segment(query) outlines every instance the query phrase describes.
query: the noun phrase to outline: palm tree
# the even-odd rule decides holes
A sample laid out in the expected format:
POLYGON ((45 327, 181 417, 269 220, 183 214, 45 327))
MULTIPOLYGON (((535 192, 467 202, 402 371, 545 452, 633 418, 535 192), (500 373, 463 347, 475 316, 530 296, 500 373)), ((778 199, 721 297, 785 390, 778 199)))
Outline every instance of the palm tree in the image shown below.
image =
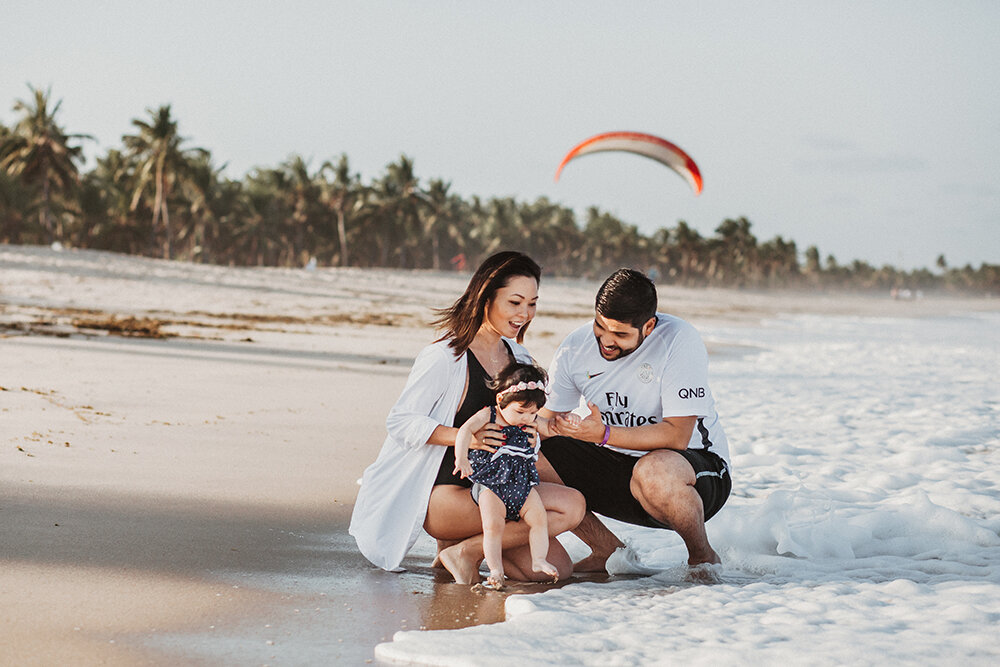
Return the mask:
POLYGON ((758 247, 758 260, 763 274, 762 278, 769 287, 785 286, 791 281, 798 277, 800 270, 797 257, 797 248, 794 241, 785 241, 780 235, 758 247))
POLYGON ((758 270, 757 239, 750 231, 751 223, 744 216, 736 220, 726 218, 716 230, 717 238, 712 240, 711 260, 713 264, 709 270, 709 277, 720 284, 731 285, 741 285, 756 279, 758 270))
POLYGON ((411 261, 407 251, 419 249, 421 241, 420 234, 421 230, 418 211, 418 204, 423 205, 418 180, 414 172, 414 161, 405 155, 401 155, 399 161, 388 165, 384 176, 374 182, 372 187, 373 209, 370 213, 380 253, 379 265, 388 266, 388 255, 390 248, 394 248, 398 255, 398 267, 407 269, 411 261))
POLYGON ((691 285, 693 279, 692 272, 704 262, 703 254, 705 247, 705 243, 698 231, 690 227, 684 220, 679 220, 677 227, 670 233, 679 254, 680 274, 680 284, 685 285, 691 285))
POLYGON ((336 216, 337 235, 339 247, 338 257, 340 266, 345 267, 349 265, 349 256, 347 236, 347 214, 356 210, 363 201, 364 192, 360 185, 360 175, 351 173, 347 155, 343 153, 335 164, 329 161, 324 162, 320 169, 319 179, 321 203, 336 216), (332 180, 327 180, 326 172, 332 173, 332 180))
POLYGON ((0 243, 20 243, 24 212, 29 208, 29 192, 19 181, 0 169, 0 243))
POLYGON ((134 161, 117 149, 110 149, 105 156, 96 158, 96 167, 85 175, 81 196, 81 210, 85 232, 83 236, 85 245, 96 243, 98 247, 123 252, 134 253, 141 250, 140 232, 135 215, 130 210, 129 206, 132 195, 131 188, 131 175, 135 172, 134 161))
POLYGON ((226 190, 221 178, 225 166, 216 168, 207 152, 196 156, 189 163, 189 171, 181 184, 187 209, 183 211, 185 220, 177 234, 177 239, 181 242, 186 242, 185 258, 204 262, 207 258, 211 261, 215 238, 219 232, 218 204, 226 190))
POLYGON ((422 226, 422 236, 425 242, 430 240, 431 268, 436 271, 442 269, 442 240, 451 241, 452 246, 445 255, 449 257, 465 251, 465 239, 460 223, 461 198, 449 193, 451 184, 440 179, 431 179, 426 192, 418 191, 417 196, 427 205, 420 210, 422 226))
POLYGON ((130 209, 134 211, 151 185, 154 190, 154 200, 152 208, 152 225, 155 232, 162 217, 164 233, 164 259, 172 257, 172 234, 169 215, 169 197, 175 185, 189 174, 189 162, 196 154, 207 154, 206 150, 200 148, 182 149, 181 144, 186 140, 178 135, 177 121, 172 118, 170 105, 165 105, 156 110, 147 109, 151 121, 135 119, 131 122, 139 131, 134 135, 124 135, 122 139, 127 151, 139 161, 137 178, 130 209))
POLYGON ((288 221, 292 227, 286 231, 291 251, 284 261, 284 265, 301 266, 314 254, 316 239, 316 212, 320 196, 319 174, 310 174, 308 162, 299 155, 293 155, 279 167, 284 173, 284 187, 281 193, 291 214, 288 221))
POLYGON ((70 140, 92 138, 81 134, 67 135, 57 123, 55 117, 61 105, 61 100, 50 109, 50 91, 42 91, 29 86, 33 99, 28 102, 18 99, 12 110, 25 114, 10 132, 5 132, 0 143, 0 168, 27 185, 40 187, 39 223, 51 241, 62 240, 62 223, 53 214, 53 205, 79 184, 79 174, 76 162, 83 162, 81 146, 69 146, 70 140))
POLYGON ((534 251, 543 270, 570 275, 574 274, 578 266, 583 245, 581 232, 577 225, 573 210, 550 202, 546 197, 540 197, 531 207, 530 223, 534 229, 534 251))
POLYGON ((639 261, 640 235, 636 226, 624 223, 611 213, 603 212, 596 207, 589 207, 583 233, 587 250, 587 258, 592 269, 589 273, 591 277, 625 266, 640 266, 644 263, 639 261))
POLYGON ((263 265, 273 265, 281 263, 283 259, 283 249, 287 247, 286 230, 286 222, 292 215, 286 194, 290 189, 287 171, 283 169, 267 168, 259 168, 247 176, 245 188, 246 204, 246 214, 241 221, 236 233, 240 244, 244 246, 252 264, 263 265))

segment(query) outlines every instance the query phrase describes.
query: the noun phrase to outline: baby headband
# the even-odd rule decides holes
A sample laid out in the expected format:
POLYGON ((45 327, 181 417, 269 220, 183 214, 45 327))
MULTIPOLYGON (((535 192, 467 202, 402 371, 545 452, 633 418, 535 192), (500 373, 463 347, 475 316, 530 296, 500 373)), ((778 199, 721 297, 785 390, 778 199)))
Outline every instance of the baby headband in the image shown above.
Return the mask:
POLYGON ((498 401, 500 399, 506 394, 519 391, 532 390, 539 390, 546 391, 546 387, 544 382, 538 382, 534 381, 526 382, 522 381, 515 385, 513 385, 499 392, 496 397, 498 401))

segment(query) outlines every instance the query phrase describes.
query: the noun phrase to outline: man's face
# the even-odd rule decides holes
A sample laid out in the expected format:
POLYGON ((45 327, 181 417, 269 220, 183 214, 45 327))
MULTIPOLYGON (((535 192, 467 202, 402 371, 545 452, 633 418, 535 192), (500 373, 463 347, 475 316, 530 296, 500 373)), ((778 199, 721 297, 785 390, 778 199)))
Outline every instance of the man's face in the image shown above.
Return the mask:
POLYGON ((600 353, 604 359, 611 361, 627 356, 636 350, 655 326, 655 317, 648 320, 640 330, 628 323, 603 317, 600 313, 596 313, 593 328, 600 353))

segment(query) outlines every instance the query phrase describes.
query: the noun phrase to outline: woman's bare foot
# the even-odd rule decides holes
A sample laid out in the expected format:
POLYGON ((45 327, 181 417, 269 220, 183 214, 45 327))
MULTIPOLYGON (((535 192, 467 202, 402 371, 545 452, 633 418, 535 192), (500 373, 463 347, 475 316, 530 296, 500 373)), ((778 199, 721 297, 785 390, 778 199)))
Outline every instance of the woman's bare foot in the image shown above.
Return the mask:
POLYGON ((538 558, 532 560, 532 569, 536 572, 541 572, 552 577, 553 582, 558 581, 559 575, 557 568, 553 565, 543 558, 538 558))
POLYGON ((459 540, 450 540, 436 539, 438 552, 433 560, 431 567, 436 569, 440 569, 445 567, 441 561, 440 552, 449 547, 459 543, 459 540))
POLYGON ((477 555, 464 548, 463 543, 458 543, 440 551, 436 560, 455 578, 456 583, 465 584, 477 583, 479 579, 479 566, 482 560, 481 552, 477 555))

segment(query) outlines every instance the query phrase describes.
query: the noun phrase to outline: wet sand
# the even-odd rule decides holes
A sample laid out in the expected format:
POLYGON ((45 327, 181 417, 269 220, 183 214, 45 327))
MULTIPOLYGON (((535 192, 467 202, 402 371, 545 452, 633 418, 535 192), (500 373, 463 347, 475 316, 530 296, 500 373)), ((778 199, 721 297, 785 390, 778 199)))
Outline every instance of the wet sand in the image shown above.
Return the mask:
MULTIPOLYGON (((379 419, 359 428, 344 428, 359 409, 386 411, 389 392, 377 379, 351 371, 327 372, 341 388, 313 386, 317 371, 288 364, 270 370, 283 380, 253 384, 254 376, 275 359, 220 359, 165 342, 21 336, 0 340, 5 362, 0 399, 4 428, 0 480, 0 652, 5 664, 278 664, 341 661, 359 664, 372 657, 373 647, 400 629, 447 628, 503 620, 503 593, 476 594, 429 567, 429 558, 409 558, 404 575, 381 572, 362 559, 346 530, 357 479, 381 440, 379 419), (337 441, 336 433, 363 434, 367 444, 354 449, 337 441)), ((393 386, 401 381, 392 373, 385 382, 393 386)))
MULTIPOLYGON (((372 568, 358 553, 346 529, 360 474, 379 452, 387 411, 400 392, 414 356, 434 335, 424 324, 432 308, 447 305, 463 290, 467 275, 336 269, 316 272, 200 266, 98 253, 0 246, 0 663, 21 665, 248 664, 361 664, 372 659, 374 646, 400 629, 453 628, 502 620, 505 595, 541 589, 536 585, 513 586, 505 593, 476 593, 429 567, 433 548, 422 546, 404 562, 407 572, 395 575, 372 568)), ((897 303, 871 298, 664 289, 660 299, 691 321, 753 321, 782 312, 851 312, 882 314, 901 309, 941 312, 940 302, 897 303)), ((590 317, 595 283, 543 280, 541 308, 526 341, 541 364, 547 364, 561 337, 590 317)))

